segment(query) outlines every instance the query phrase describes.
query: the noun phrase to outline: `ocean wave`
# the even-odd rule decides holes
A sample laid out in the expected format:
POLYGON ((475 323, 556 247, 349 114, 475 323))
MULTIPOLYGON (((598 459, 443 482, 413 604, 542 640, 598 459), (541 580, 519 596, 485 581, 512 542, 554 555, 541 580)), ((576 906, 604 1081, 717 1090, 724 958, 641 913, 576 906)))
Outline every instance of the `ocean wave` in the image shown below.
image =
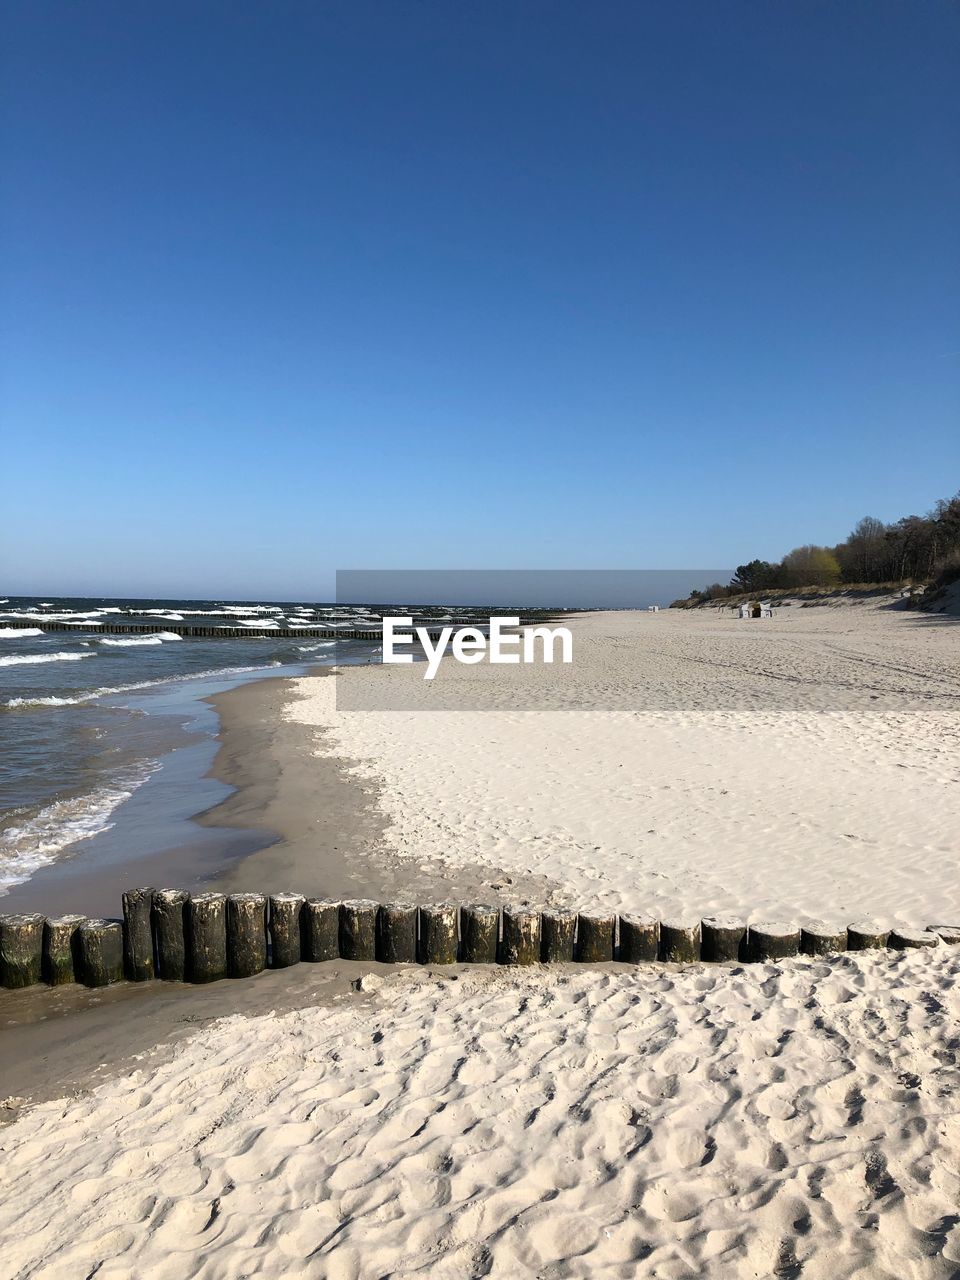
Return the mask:
POLYGON ((34 610, 28 610, 20 611, 5 611, 1 616, 7 619, 15 619, 41 623, 53 622, 70 623, 81 626, 85 623, 97 622, 101 616, 99 612, 76 613, 72 612, 62 613, 41 613, 34 610))
POLYGON ((303 645, 297 646, 298 652, 307 653, 313 652, 337 645, 338 641, 334 640, 328 640, 315 643, 311 645, 303 645))
POLYGON ((0 639, 15 639, 41 636, 45 634, 40 628, 0 628, 0 639))
POLYGON ((92 653, 81 653, 73 651, 63 651, 58 653, 37 655, 7 655, 0 658, 0 666, 29 665, 62 661, 74 661, 96 656, 92 653))
POLYGON ((192 680, 218 678, 269 670, 284 665, 279 659, 262 665, 225 668, 186 673, 113 687, 104 687, 69 696, 17 697, 9 699, 0 705, 11 710, 29 709, 49 706, 53 707, 82 705, 103 697, 109 697, 192 680))
POLYGON ((56 801, 18 825, 9 827, 0 833, 0 894, 7 892, 14 885, 25 882, 40 868, 53 862, 64 849, 77 842, 91 838, 112 827, 111 814, 161 767, 158 761, 150 761, 87 794, 56 801))
POLYGON ((178 641, 183 638, 177 634, 169 632, 157 632, 142 636, 103 638, 99 640, 100 644, 113 647, 145 646, 155 646, 170 641, 178 641))

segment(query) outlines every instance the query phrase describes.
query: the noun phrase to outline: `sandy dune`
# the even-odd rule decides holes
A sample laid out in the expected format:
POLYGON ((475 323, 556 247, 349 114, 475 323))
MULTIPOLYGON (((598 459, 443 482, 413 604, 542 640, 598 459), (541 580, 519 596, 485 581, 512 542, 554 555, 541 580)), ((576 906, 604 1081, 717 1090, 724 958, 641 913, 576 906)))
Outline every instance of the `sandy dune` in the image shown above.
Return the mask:
POLYGON ((415 666, 345 670, 336 681, 303 680, 289 716, 326 729, 317 747, 359 760, 358 771, 380 787, 389 849, 414 861, 488 863, 494 885, 506 874, 536 872, 555 885, 554 898, 580 905, 806 917, 836 916, 842 924, 867 914, 914 926, 960 916, 957 834, 960 816, 960 623, 860 606, 783 610, 773 621, 743 622, 711 613, 603 614, 576 619, 573 668, 462 667, 449 661, 430 685, 415 666))
POLYGON ((934 956, 916 953, 728 969, 462 973, 457 977, 399 970, 369 995, 276 1018, 228 1019, 185 1042, 168 1065, 102 1086, 92 1096, 38 1107, 1 1135, 3 1276, 148 1278, 310 1276, 355 1280, 393 1277, 786 1277, 945 1280, 960 1272, 960 1108, 960 949, 942 948, 934 956))

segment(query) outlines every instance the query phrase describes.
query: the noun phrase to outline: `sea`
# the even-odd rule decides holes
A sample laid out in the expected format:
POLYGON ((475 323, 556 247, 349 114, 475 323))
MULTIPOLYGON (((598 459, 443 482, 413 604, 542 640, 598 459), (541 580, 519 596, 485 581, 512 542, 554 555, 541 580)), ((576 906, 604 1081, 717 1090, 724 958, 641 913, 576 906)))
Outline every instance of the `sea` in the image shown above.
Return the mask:
MULTIPOLYGON (((0 900, 48 867, 71 863, 82 854, 85 865, 107 865, 129 859, 132 848, 145 857, 189 843, 199 859, 220 854, 217 832, 198 826, 192 819, 227 797, 230 788, 208 776, 217 748, 218 717, 208 698, 255 679, 305 674, 312 666, 376 661, 380 649, 371 642, 298 636, 182 637, 168 628, 177 623, 284 630, 321 626, 347 629, 378 623, 380 616, 368 607, 315 602, 65 598, 48 596, 0 598, 0 900), (105 622, 146 624, 155 628, 145 635, 100 635, 88 628, 105 622), (50 622, 68 623, 70 631, 47 631, 50 622), (11 621, 28 622, 26 629, 11 627, 11 621)), ((264 844, 263 833, 230 834, 233 855, 264 844)))

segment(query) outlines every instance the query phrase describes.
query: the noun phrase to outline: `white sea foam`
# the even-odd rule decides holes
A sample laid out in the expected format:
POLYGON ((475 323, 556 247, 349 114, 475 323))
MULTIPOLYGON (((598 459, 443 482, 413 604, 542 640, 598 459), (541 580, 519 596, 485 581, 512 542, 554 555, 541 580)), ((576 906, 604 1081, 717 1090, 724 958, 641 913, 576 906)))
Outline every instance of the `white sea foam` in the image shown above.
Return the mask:
POLYGON ((0 666, 30 665, 62 661, 74 661, 95 656, 93 653, 84 653, 73 651, 65 651, 51 654, 31 655, 7 655, 0 658, 0 666))
POLYGON ((200 679, 222 678, 272 669, 284 665, 279 659, 265 664, 208 670, 181 674, 119 686, 99 688, 71 696, 18 697, 10 699, 1 705, 9 709, 29 709, 47 706, 57 707, 61 706, 82 705, 103 697, 109 697, 166 685, 200 679))
POLYGON ((157 646, 162 644, 162 640, 158 636, 152 635, 143 636, 103 638, 98 641, 101 645, 112 647, 157 646))
POLYGON ((159 762, 150 761, 87 794, 56 801, 16 826, 9 827, 0 833, 0 894, 6 893, 14 885, 25 882, 40 868, 53 862, 62 851, 74 843, 91 838, 113 826, 110 815, 160 767, 159 762))
POLYGON ((156 617, 170 621, 184 621, 184 617, 181 613, 165 610, 147 610, 145 616, 156 617))
POLYGON ((13 639, 35 637, 45 634, 40 628, 0 628, 0 639, 13 639))
POLYGON ((183 638, 176 633, 166 632, 158 632, 140 636, 102 638, 99 643, 106 646, 115 647, 146 646, 154 646, 171 641, 178 641, 183 638))
POLYGON ((321 641, 314 644, 297 646, 298 651, 304 653, 308 653, 335 646, 338 642, 333 639, 328 641, 321 641))
POLYGON ((55 621, 65 623, 72 623, 81 626, 86 622, 98 620, 100 613, 81 613, 68 612, 54 613, 41 613, 34 609, 29 610, 5 612, 2 616, 11 619, 19 619, 43 623, 55 621))

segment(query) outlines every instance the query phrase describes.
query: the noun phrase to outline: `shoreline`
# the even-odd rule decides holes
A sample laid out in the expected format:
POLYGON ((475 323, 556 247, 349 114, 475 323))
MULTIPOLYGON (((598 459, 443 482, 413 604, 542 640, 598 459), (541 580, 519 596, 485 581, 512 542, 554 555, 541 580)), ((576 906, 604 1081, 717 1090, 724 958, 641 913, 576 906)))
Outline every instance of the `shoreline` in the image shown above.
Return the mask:
POLYGON ((273 839, 235 861, 205 882, 208 889, 225 892, 297 892, 310 896, 373 898, 379 901, 547 902, 557 889, 545 876, 521 875, 470 861, 452 866, 435 859, 399 857, 392 847, 376 781, 357 774, 355 761, 330 749, 318 754, 318 742, 330 743, 324 731, 286 716, 286 708, 309 697, 314 681, 349 677, 319 666, 301 677, 272 677, 208 698, 220 717, 219 748, 210 773, 235 791, 195 820, 204 826, 261 830, 273 839))

